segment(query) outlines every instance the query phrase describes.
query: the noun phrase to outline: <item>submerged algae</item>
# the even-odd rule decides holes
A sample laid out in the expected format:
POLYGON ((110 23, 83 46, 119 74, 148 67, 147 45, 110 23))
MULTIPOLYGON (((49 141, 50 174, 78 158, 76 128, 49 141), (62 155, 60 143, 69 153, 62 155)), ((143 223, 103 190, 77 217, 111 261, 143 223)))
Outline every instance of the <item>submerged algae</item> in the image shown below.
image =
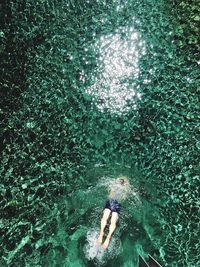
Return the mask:
MULTIPOLYGON (((195 266, 199 264, 198 237, 198 190, 199 122, 198 87, 199 61, 197 52, 199 48, 198 37, 198 1, 180 1, 158 1, 127 1, 123 4, 113 0, 109 4, 103 1, 38 1, 11 1, 1 5, 2 30, 0 35, 1 75, 1 157, 0 173, 2 178, 1 193, 1 265, 24 266, 71 266, 76 256, 80 264, 89 266, 96 263, 87 261, 83 252, 86 234, 81 232, 89 223, 92 217, 97 223, 98 211, 105 201, 103 188, 96 203, 92 194, 86 198, 85 190, 96 185, 98 179, 104 176, 128 172, 126 168, 118 167, 112 162, 131 166, 129 175, 140 191, 143 207, 138 211, 130 209, 130 216, 122 220, 122 224, 134 225, 129 238, 126 226, 121 236, 124 253, 112 260, 108 259, 107 264, 124 265, 129 254, 127 261, 137 263, 137 252, 154 254, 164 266, 195 266), (121 71, 116 79, 109 80, 109 73, 112 69, 106 69, 106 64, 111 64, 111 68, 115 68, 111 49, 116 56, 116 49, 111 45, 97 47, 98 40, 109 41, 109 36, 117 36, 121 57, 117 54, 117 64, 122 64, 121 68, 122 72, 136 67, 136 62, 139 69, 136 74, 124 77, 121 71), (120 114, 111 110, 116 102, 110 102, 105 93, 114 82, 121 96, 120 88, 130 91, 134 96, 136 88, 140 98, 132 98, 120 107, 120 114), (131 48, 137 49, 137 40, 132 44, 128 38, 130 27, 139 33, 138 41, 145 43, 145 53, 136 58, 131 48), (123 49, 126 42, 130 44, 132 62, 123 49), (96 88, 104 92, 103 98, 97 100, 94 96, 96 88), (80 232, 80 239, 74 240, 75 250, 71 239, 80 232), (88 89, 92 87, 92 94, 88 94, 88 89), (94 174, 88 174, 91 168, 94 174), (94 86, 97 80, 98 86, 94 86)), ((118 65, 114 71, 119 71, 118 65)))

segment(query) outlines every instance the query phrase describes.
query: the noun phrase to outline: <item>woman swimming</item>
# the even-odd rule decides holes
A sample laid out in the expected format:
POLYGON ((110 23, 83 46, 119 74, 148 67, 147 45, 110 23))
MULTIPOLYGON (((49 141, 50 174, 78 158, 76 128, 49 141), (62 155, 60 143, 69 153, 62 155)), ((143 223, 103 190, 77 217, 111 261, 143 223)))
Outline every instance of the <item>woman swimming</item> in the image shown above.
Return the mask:
POLYGON ((117 223, 119 217, 119 213, 121 209, 121 202, 127 198, 128 194, 130 191, 130 185, 127 177, 125 176, 121 176, 116 179, 110 183, 109 188, 109 198, 105 205, 104 211, 103 212, 103 216, 101 220, 101 228, 98 240, 98 244, 102 244, 102 242, 104 234, 104 230, 107 223, 107 221, 111 213, 111 219, 109 228, 109 232, 102 246, 103 250, 107 248, 109 244, 111 236, 113 233, 116 227, 116 223, 117 223))

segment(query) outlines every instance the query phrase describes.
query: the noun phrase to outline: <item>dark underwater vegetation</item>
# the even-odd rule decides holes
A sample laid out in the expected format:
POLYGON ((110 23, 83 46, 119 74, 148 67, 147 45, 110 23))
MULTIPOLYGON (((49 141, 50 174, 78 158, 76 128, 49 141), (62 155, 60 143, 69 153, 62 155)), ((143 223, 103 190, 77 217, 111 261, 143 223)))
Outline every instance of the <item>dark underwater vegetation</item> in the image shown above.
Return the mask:
POLYGON ((199 234, 199 185, 200 119, 199 91, 200 63, 199 16, 200 4, 199 0, 159 0, 124 1, 88 0, 5 0, 0 3, 0 176, 0 266, 5 267, 46 267, 138 266, 138 253, 145 257, 150 253, 165 267, 200 267, 199 234), (124 207, 124 212, 114 235, 110 250, 102 257, 92 257, 91 243, 99 229, 100 217, 106 197, 106 181, 121 174, 128 176, 137 193, 137 201, 131 199, 124 207))

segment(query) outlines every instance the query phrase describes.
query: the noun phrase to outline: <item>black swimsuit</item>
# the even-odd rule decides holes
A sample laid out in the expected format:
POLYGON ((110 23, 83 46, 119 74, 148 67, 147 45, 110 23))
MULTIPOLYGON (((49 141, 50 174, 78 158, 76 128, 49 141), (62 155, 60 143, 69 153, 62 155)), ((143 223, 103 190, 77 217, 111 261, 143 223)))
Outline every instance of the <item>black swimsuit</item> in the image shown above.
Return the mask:
POLYGON ((115 212, 119 213, 121 209, 121 205, 118 201, 114 199, 111 199, 107 201, 105 205, 105 208, 109 209, 110 210, 112 211, 110 212, 115 212))

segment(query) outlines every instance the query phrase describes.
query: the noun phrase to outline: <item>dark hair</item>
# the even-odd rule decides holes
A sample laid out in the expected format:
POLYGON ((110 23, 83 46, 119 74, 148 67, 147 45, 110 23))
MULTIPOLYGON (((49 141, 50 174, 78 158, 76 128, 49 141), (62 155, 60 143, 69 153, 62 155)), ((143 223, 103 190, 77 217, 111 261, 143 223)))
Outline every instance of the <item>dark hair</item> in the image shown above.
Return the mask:
POLYGON ((120 182, 122 186, 123 185, 125 184, 125 180, 122 178, 120 178, 120 182))

